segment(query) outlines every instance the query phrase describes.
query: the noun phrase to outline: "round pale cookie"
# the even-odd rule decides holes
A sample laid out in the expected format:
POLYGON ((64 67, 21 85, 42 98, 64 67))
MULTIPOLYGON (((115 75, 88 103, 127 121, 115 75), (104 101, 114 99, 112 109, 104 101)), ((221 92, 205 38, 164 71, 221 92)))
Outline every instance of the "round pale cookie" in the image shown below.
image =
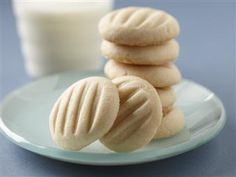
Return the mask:
POLYGON ((114 151, 121 152, 126 152, 135 150, 144 146, 149 143, 155 134, 157 129, 161 122, 162 118, 162 109, 160 100, 158 94, 154 88, 146 81, 140 78, 133 76, 123 76, 125 77, 120 77, 113 80, 117 87, 119 92, 120 100, 120 107, 118 115, 112 127, 108 133, 102 138, 100 140, 105 146, 114 151))
POLYGON ((158 124, 157 126, 159 127, 154 137, 154 139, 158 139, 170 137, 175 135, 181 131, 184 128, 185 124, 184 116, 182 112, 182 111, 177 108, 173 108, 172 110, 165 115, 164 116, 163 118, 160 127, 158 124))
POLYGON ((118 45, 105 40, 102 42, 101 49, 102 55, 109 59, 115 60, 122 63, 141 65, 161 65, 167 62, 173 61, 178 57, 179 53, 179 46, 176 40, 173 39, 162 44, 157 46, 148 46, 142 47, 130 46, 118 45))
POLYGON ((157 93, 158 92, 162 105, 162 107, 166 107, 164 108, 172 106, 176 101, 176 94, 173 88, 171 87, 168 87, 164 88, 156 88, 157 93))
POLYGON ((88 77, 90 78, 83 79, 77 82, 68 88, 60 97, 55 104, 50 115, 50 132, 53 140, 61 147, 68 150, 79 150, 89 144, 102 137, 111 127, 114 122, 118 112, 119 108, 119 96, 118 91, 115 85, 109 80, 105 78, 101 77, 88 77))
POLYGON ((117 77, 128 75, 132 75, 140 77, 148 81, 155 87, 161 88, 166 87, 168 87, 178 83, 181 79, 181 74, 177 67, 173 64, 171 63, 167 63, 163 65, 157 66, 148 66, 132 65, 120 63, 113 60, 109 60, 106 64, 104 70, 105 74, 110 78, 113 79, 117 77))
POLYGON ((166 12, 159 10, 150 8, 132 7, 125 8, 119 9, 109 13, 102 18, 99 23, 99 31, 103 38, 106 40, 117 44, 135 46, 140 46, 157 45, 165 41, 175 38, 179 34, 180 30, 179 24, 175 18, 166 12))

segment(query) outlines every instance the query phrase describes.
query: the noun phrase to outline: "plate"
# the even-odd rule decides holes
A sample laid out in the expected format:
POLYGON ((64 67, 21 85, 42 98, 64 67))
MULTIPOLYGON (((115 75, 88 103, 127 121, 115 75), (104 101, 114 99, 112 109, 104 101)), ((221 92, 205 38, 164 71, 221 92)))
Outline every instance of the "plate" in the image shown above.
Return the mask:
POLYGON ((49 131, 48 122, 49 113, 57 97, 71 84, 78 80, 89 76, 102 75, 100 71, 94 72, 72 73, 64 73, 44 78, 33 82, 9 94, 1 104, 0 130, 9 140, 23 148, 38 154, 51 158, 73 163, 95 165, 119 165, 134 164, 153 161, 170 157, 180 154, 195 148, 207 142, 216 136, 222 129, 226 120, 224 107, 222 103, 214 93, 200 85, 189 80, 184 80, 179 84, 175 86, 177 97, 177 101, 176 105, 182 109, 185 115, 186 123, 184 130, 175 136, 170 138, 154 141, 143 148, 133 152, 127 153, 116 153, 109 150, 97 141, 82 150, 78 152, 66 151, 59 148, 52 142, 49 131))

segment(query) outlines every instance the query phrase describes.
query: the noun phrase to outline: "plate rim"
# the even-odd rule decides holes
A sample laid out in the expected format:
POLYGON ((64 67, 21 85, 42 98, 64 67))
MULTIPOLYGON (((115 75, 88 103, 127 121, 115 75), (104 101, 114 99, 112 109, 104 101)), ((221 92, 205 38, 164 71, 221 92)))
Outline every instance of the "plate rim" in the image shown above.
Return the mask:
MULTIPOLYGON (((208 142, 220 133, 224 126, 226 121, 226 113, 222 101, 218 98, 216 94, 207 88, 196 82, 186 79, 181 80, 183 81, 187 81, 197 85, 202 88, 210 92, 214 93, 214 100, 220 108, 221 114, 219 119, 213 129, 209 133, 208 131, 208 136, 204 136, 200 138, 191 139, 185 142, 160 150, 156 149, 154 150, 140 151, 142 152, 137 151, 129 153, 114 153, 108 154, 100 153, 78 152, 74 152, 62 150, 58 148, 40 146, 29 141, 20 136, 8 128, 6 124, 4 123, 2 115, 0 114, 0 131, 8 140, 22 148, 42 156, 62 161, 73 163, 88 165, 110 166, 121 165, 127 165, 145 163, 172 157, 194 149, 208 142), (104 159, 100 159, 105 156, 107 160, 104 161, 104 159), (126 157, 120 159, 117 157, 126 157), (127 154, 130 158, 127 158, 127 154), (76 157, 74 156, 76 153, 76 157), (96 158, 93 157, 96 156, 96 158)), ((32 84, 39 82, 42 80, 54 77, 59 75, 54 75, 52 76, 46 77, 29 83, 20 88, 17 89, 10 93, 4 98, 0 104, 0 113, 2 112, 4 105, 14 97, 15 93, 28 87, 32 84)))

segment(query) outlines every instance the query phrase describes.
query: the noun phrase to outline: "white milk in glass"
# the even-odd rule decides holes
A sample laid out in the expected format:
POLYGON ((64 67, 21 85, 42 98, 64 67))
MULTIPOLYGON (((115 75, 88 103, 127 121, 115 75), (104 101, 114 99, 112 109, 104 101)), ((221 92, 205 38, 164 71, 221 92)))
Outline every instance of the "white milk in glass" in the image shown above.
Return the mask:
POLYGON ((108 13, 112 8, 113 0, 14 0, 14 9, 17 20, 17 25, 20 38, 21 38, 22 50, 25 60, 25 67, 30 76, 35 77, 39 77, 50 74, 68 70, 76 70, 80 71, 97 69, 101 67, 100 50, 100 44, 101 40, 98 31, 98 23, 101 17, 108 13))

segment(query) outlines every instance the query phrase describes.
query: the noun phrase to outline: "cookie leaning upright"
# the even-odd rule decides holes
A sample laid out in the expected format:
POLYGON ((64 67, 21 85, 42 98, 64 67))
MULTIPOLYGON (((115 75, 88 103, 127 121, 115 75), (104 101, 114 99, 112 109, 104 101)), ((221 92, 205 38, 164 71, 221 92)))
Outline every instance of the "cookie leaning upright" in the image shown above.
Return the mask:
POLYGON ((99 31, 103 38, 106 40, 117 44, 135 46, 141 46, 156 45, 169 40, 178 36, 180 30, 179 25, 177 21, 174 17, 167 13, 163 11, 150 8, 130 7, 114 11, 108 14, 102 18, 99 24, 99 31))
POLYGON ((50 119, 49 123, 50 131, 53 141, 57 144, 64 149, 71 150, 79 150, 100 138, 110 129, 116 118, 119 108, 119 98, 118 91, 115 85, 108 79, 101 77, 88 77, 90 78, 83 79, 75 83, 65 90, 63 94, 59 97, 57 101, 54 105, 50 115, 50 119))
POLYGON ((152 85, 146 81, 138 77, 132 76, 124 76, 112 80, 117 87, 119 92, 120 100, 120 108, 116 119, 112 127, 107 134, 100 139, 101 142, 110 149, 114 151, 121 152, 126 152, 135 150, 144 146, 150 142, 156 133, 156 131, 161 124, 162 116, 162 108, 160 99, 156 91, 152 85))

